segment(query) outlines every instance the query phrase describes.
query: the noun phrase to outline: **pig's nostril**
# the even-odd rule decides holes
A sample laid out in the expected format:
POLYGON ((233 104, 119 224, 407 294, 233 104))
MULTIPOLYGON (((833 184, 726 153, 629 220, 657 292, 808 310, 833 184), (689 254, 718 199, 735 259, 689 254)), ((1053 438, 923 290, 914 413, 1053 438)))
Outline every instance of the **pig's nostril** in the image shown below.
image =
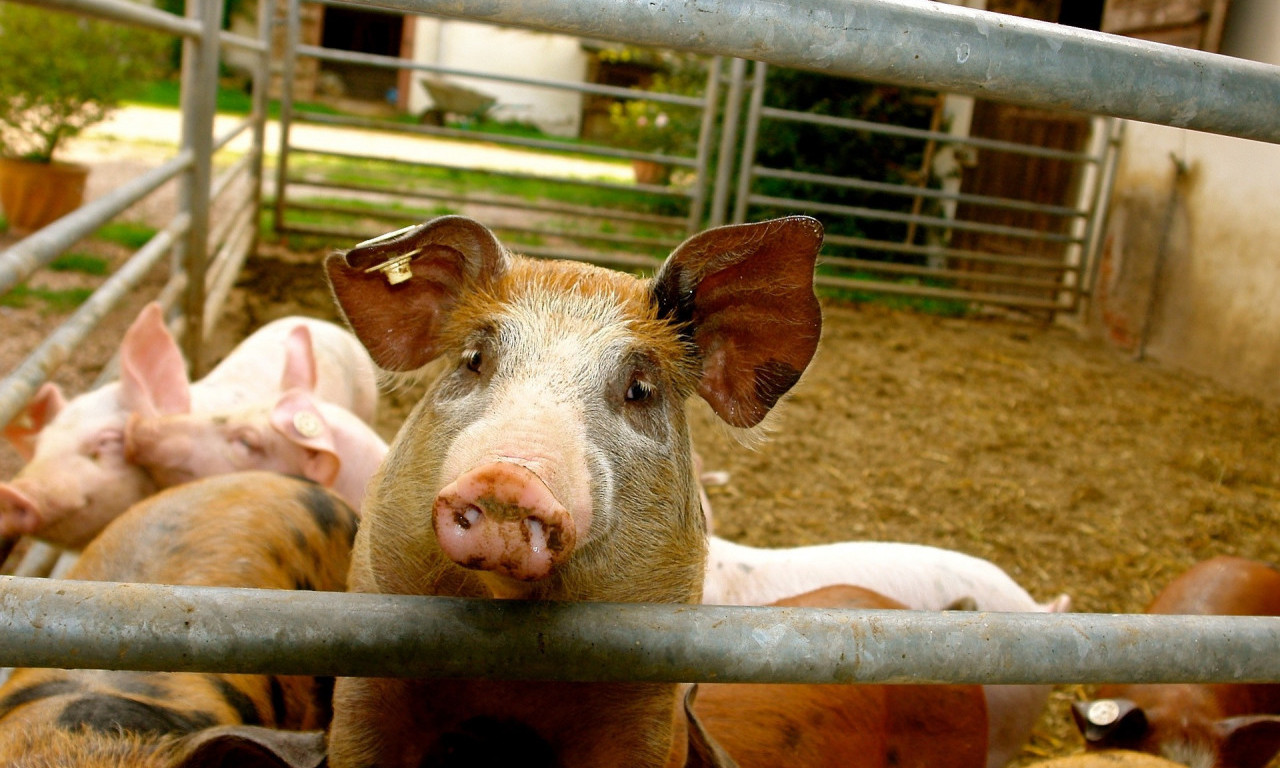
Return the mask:
POLYGON ((547 542, 546 533, 542 521, 536 518, 530 517, 523 520, 531 551, 535 553, 540 553, 547 542))
POLYGON ((456 511, 454 515, 454 521, 462 530, 468 530, 482 518, 483 514, 479 508, 473 505, 468 505, 465 509, 456 511))

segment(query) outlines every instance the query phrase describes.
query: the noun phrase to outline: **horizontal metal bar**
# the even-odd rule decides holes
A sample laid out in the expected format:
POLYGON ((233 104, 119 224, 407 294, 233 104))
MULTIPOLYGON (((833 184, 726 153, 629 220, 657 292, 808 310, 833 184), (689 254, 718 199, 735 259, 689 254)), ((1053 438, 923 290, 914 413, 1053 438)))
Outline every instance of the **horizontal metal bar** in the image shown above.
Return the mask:
POLYGON ((1086 217, 1087 212, 1068 207, 1034 203, 1015 199, 963 193, 906 184, 897 184, 764 167, 755 165, 752 169, 752 175, 758 178, 768 178, 887 193, 907 197, 919 197, 940 200, 952 200, 963 203, 1004 209, 1034 212, 1063 217, 1086 217))
POLYGON ((1229 682, 1280 681, 1280 618, 898 611, 470 600, 453 598, 120 584, 0 577, 0 665, 367 676, 609 681, 1047 683, 1098 681, 1229 682))
POLYGON ((97 326, 105 315, 127 295, 173 245, 176 239, 189 225, 190 217, 180 213, 167 227, 156 234, 145 244, 118 270, 95 290, 84 303, 7 376, 0 383, 0 424, 8 424, 29 400, 36 390, 71 354, 97 326))
POLYGON ((1275 105, 1280 103, 1280 67, 1198 51, 940 3, 924 3, 911 0, 808 0, 802 3, 751 0, 503 0, 351 0, 354 4, 406 12, 430 14, 714 55, 739 56, 777 65, 909 86, 956 92, 983 98, 1108 115, 1280 143, 1280 121, 1275 120, 1275 105))
POLYGON ((127 0, 16 0, 28 4, 63 11, 67 11, 102 19, 190 37, 200 37, 203 31, 199 20, 190 19, 127 0))
POLYGON ((1063 264, 1061 260, 1011 255, 1001 255, 967 249, 953 248, 929 245, 909 244, 830 234, 823 236, 826 245, 838 245, 889 253, 897 253, 951 259, 964 259, 994 263, 1013 264, 1024 268, 1046 270, 1057 272, 1073 272, 1079 269, 1077 265, 1063 264))
POLYGON ((180 153, 172 159, 144 173, 85 205, 0 252, 0 294, 6 293, 36 270, 46 265, 82 239, 89 236, 110 220, 182 172, 191 164, 193 155, 188 149, 180 153))
POLYGON ((972 282, 1043 289, 1050 292, 1062 289, 1062 284, 1059 280, 1028 277, 991 272, 967 271, 862 259, 833 256, 822 256, 820 263, 825 266, 895 275, 906 275, 947 280, 959 280, 972 282))
POLYGON ((759 195, 752 195, 747 199, 750 204, 814 213, 821 212, 844 216, 902 223, 912 223, 951 230, 979 232, 1031 240, 1071 244, 1083 242, 1080 238, 1067 234, 1047 232, 1041 230, 984 223, 941 217, 909 214, 866 207, 846 206, 815 201, 807 201, 759 195))
MULTIPOLYGON (((1051 299, 1045 299, 1030 295, 1012 292, 974 291, 878 280, 845 278, 826 275, 817 275, 814 283, 820 286, 860 292, 883 293, 888 294, 955 301, 1025 309, 1058 312, 1070 311, 1073 306, 1051 299)), ((1060 292, 1073 294, 1079 290, 1064 286, 1060 292)))
POLYGON ((219 33, 219 44, 225 47, 229 47, 261 53, 265 53, 268 49, 266 44, 263 40, 224 30, 219 33))
POLYGON ((859 119, 830 116, 768 107, 764 107, 760 112, 763 117, 870 132, 879 134, 934 141, 939 143, 967 145, 979 148, 1074 162, 1096 162, 1096 158, 1089 154, 1004 141, 959 135, 859 119))
POLYGON ((298 56, 308 56, 322 60, 361 64, 383 68, 419 71, 550 89, 611 96, 622 99, 638 99, 699 109, 704 108, 704 99, 700 97, 578 82, 531 78, 417 62, 399 57, 333 49, 301 44, 297 49, 298 56))
POLYGON ((568 152, 584 155, 617 159, 646 160, 685 167, 696 167, 696 158, 666 154, 640 152, 596 145, 576 144, 563 141, 528 138, 498 134, 421 125, 411 125, 351 116, 310 112, 296 112, 293 118, 302 121, 347 127, 363 128, 474 141, 482 140, 497 145, 568 152))

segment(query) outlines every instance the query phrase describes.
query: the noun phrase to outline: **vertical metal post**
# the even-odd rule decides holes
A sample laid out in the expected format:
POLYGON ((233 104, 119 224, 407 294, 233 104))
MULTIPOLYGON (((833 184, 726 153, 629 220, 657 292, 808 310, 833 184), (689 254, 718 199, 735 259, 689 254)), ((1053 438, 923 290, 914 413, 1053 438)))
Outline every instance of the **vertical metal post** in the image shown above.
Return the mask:
POLYGON ((183 350, 194 378, 202 374, 200 355, 203 333, 209 223, 210 191, 212 177, 213 131, 219 59, 219 35, 223 8, 221 0, 193 0, 187 4, 186 16, 201 23, 200 35, 186 38, 184 42, 182 88, 182 146, 193 153, 193 166, 184 174, 180 197, 180 212, 190 216, 190 224, 183 241, 182 262, 187 278, 183 307, 186 322, 183 337, 183 350))
POLYGON ((1081 294, 1091 297, 1095 294, 1101 247, 1105 235, 1105 231, 1126 121, 1112 118, 1108 120, 1108 134, 1102 161, 1098 164, 1099 176, 1097 187, 1097 197, 1093 204, 1083 248, 1083 258, 1079 272, 1079 288, 1077 292, 1077 304, 1081 294))
POLYGON ((730 180, 733 163, 734 149, 737 139, 737 131, 741 113, 741 103, 747 64, 746 59, 734 58, 731 63, 729 85, 726 97, 722 132, 716 167, 716 176, 709 225, 714 227, 726 223, 730 180))
POLYGON ((258 36, 263 46, 254 68, 252 86, 252 165, 250 177, 253 217, 252 238, 248 246, 250 254, 256 250, 260 228, 257 222, 262 202, 262 190, 264 179, 265 128, 268 117, 268 103, 271 73, 272 41, 276 8, 274 0, 258 0, 258 36))
POLYGON ((739 169, 739 176, 732 222, 737 223, 745 222, 752 177, 756 144, 763 105, 767 65, 762 62, 756 62, 754 67, 751 97, 746 125, 739 169))
POLYGON ((697 232, 701 227, 706 200, 707 180, 710 158, 711 140, 714 132, 719 98, 720 74, 723 59, 717 55, 709 62, 707 78, 702 107, 702 119, 697 146, 695 183, 691 200, 687 228, 689 235, 697 232))
POLYGON ((288 158, 289 139, 293 107, 293 89, 296 72, 297 49, 300 43, 301 31, 300 0, 288 0, 287 6, 286 29, 282 60, 280 90, 279 147, 276 164, 275 203, 273 213, 273 228, 278 233, 284 230, 284 211, 287 193, 286 187, 288 158))

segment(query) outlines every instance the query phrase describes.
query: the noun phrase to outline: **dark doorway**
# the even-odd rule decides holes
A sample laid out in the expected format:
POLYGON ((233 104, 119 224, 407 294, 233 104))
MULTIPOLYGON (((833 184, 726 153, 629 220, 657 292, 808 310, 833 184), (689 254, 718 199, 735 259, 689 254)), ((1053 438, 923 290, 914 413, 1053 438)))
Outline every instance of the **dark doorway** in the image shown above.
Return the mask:
MULTIPOLYGON (((327 5, 325 12, 321 46, 327 48, 400 57, 405 17, 397 14, 327 5)), ((331 95, 369 101, 396 103, 397 70, 340 62, 326 61, 321 64, 322 78, 321 92, 331 95)))

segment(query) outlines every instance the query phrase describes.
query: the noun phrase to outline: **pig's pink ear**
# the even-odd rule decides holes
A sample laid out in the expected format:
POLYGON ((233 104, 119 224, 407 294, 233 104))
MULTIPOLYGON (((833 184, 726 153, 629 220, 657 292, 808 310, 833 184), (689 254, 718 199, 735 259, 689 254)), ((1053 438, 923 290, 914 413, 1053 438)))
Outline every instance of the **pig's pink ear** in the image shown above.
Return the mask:
POLYGON ((37 391, 35 395, 22 412, 4 428, 3 433, 24 460, 29 461, 34 457, 36 441, 41 430, 54 419, 65 406, 67 402, 59 386, 51 382, 45 382, 37 391))
POLYGON ((1214 728, 1219 740, 1219 751, 1217 765, 1235 766, 1239 768, 1265 768, 1280 751, 1280 715, 1254 715, 1228 718, 1215 722, 1214 728))
POLYGON ((442 352, 440 332, 447 316, 464 292, 481 287, 506 271, 510 258, 491 231, 472 219, 459 216, 446 216, 361 243, 347 253, 331 255, 326 261, 327 274, 338 304, 354 332, 380 367, 392 371, 414 371, 431 361, 442 352))
POLYGON ((184 737, 180 746, 181 756, 175 764, 176 768, 320 768, 326 764, 327 755, 323 731, 289 731, 255 726, 235 725, 205 729, 184 737))
POLYGON ((120 348, 120 402, 128 410, 146 415, 190 412, 190 392, 186 366, 180 350, 165 324, 162 309, 159 304, 152 302, 147 305, 126 332, 120 348))
POLYGON ((336 448, 332 429, 309 393, 299 389, 286 391, 277 402, 270 415, 271 426, 292 443, 304 449, 306 456, 298 469, 303 476, 326 487, 333 487, 341 467, 341 461, 336 448))
POLYGON ((281 391, 298 388, 314 392, 317 379, 317 368, 311 334, 307 326, 300 324, 291 331, 286 339, 286 358, 281 384, 281 391))
POLYGON ((699 350, 703 370, 697 391, 723 420, 735 427, 754 427, 796 382, 816 351, 821 331, 821 311, 813 289, 814 267, 823 236, 822 225, 812 217, 794 216, 752 224, 723 226, 696 234, 677 247, 654 279, 653 290, 660 315, 680 324, 699 350))

